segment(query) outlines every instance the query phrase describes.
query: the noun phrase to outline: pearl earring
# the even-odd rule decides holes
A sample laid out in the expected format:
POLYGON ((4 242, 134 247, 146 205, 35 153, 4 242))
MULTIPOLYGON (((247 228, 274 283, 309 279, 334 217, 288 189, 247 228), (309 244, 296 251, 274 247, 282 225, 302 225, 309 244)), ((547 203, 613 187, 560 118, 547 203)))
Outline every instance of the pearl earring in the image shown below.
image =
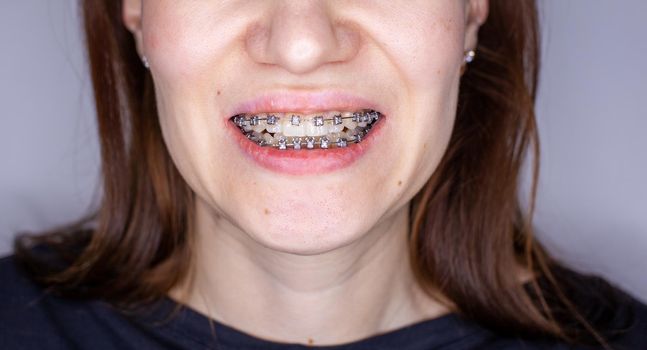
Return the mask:
POLYGON ((144 57, 143 55, 141 59, 142 61, 142 65, 143 63, 144 67, 148 69, 150 66, 147 58, 144 54, 144 57))
POLYGON ((466 51, 464 55, 464 62, 468 64, 472 62, 473 62, 474 59, 476 54, 474 50, 468 50, 470 51, 466 51))

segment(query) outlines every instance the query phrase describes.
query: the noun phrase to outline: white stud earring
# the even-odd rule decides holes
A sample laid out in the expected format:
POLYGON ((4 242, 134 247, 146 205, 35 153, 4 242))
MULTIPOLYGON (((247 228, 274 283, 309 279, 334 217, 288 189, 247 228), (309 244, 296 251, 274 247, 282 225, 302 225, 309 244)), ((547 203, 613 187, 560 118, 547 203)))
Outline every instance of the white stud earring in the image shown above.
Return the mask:
POLYGON ((470 51, 466 51, 464 55, 464 62, 469 64, 469 63, 473 62, 473 61, 475 57, 475 51, 473 50, 468 50, 470 51))
POLYGON ((144 54, 144 56, 142 56, 141 61, 142 59, 142 63, 146 69, 150 68, 150 66, 147 58, 144 54))

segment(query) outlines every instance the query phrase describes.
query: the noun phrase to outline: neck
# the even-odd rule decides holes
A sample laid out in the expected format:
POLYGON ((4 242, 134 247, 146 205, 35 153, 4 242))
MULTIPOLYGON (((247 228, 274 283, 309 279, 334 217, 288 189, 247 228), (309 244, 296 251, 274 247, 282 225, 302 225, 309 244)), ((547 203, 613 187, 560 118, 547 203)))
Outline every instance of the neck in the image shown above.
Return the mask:
POLYGON ((209 213, 204 203, 196 205, 196 235, 194 245, 193 277, 190 282, 171 291, 171 296, 213 319, 258 337, 273 341, 328 345, 353 341, 442 315, 448 311, 446 307, 425 295, 414 280, 409 261, 407 239, 408 205, 376 228, 348 245, 318 255, 297 255, 274 250, 261 245, 223 219, 209 213))

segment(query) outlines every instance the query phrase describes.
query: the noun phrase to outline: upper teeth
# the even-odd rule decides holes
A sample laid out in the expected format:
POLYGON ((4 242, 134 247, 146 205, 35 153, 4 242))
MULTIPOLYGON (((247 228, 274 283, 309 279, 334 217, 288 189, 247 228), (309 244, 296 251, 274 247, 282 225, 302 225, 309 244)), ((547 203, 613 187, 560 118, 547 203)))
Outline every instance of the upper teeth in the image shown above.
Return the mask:
POLYGON ((372 110, 364 110, 356 112, 324 112, 305 115, 296 113, 274 113, 242 114, 234 116, 232 120, 250 139, 262 145, 274 146, 280 149, 286 149, 288 145, 299 150, 302 143, 307 149, 312 148, 313 137, 316 137, 315 143, 321 148, 328 148, 332 142, 338 147, 345 147, 348 142, 359 142, 369 129, 380 117, 380 113, 372 110))

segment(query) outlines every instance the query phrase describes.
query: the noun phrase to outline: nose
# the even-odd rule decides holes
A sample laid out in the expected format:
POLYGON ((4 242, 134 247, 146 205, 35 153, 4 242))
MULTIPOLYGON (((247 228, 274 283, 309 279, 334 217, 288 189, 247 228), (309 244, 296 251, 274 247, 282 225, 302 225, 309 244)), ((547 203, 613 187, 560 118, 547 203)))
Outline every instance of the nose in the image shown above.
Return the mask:
POLYGON ((307 74, 326 64, 342 62, 349 60, 357 54, 359 46, 359 34, 343 22, 332 18, 331 9, 326 6, 327 1, 315 0, 284 0, 275 2, 268 19, 257 28, 248 32, 246 40, 246 48, 251 58, 257 62, 278 66, 294 74, 307 74))

